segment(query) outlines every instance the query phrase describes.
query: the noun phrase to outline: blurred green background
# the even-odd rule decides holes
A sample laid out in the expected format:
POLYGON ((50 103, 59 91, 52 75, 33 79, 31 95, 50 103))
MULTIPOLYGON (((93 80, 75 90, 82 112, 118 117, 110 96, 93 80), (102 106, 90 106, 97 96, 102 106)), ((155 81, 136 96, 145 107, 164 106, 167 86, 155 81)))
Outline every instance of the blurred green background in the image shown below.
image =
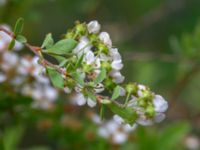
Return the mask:
MULTIPOLYGON (((142 84, 148 85, 154 91, 164 96, 169 102, 169 107, 166 120, 159 124, 148 127, 140 127, 132 133, 129 141, 122 145, 114 145, 110 144, 104 140, 96 138, 92 139, 87 139, 85 135, 87 131, 91 128, 88 122, 84 122, 79 111, 85 112, 87 108, 79 108, 71 114, 83 124, 81 130, 65 129, 61 129, 55 124, 51 131, 38 131, 33 124, 27 127, 20 141, 21 149, 27 149, 35 145, 44 145, 44 148, 41 147, 36 150, 53 149, 59 150, 66 149, 107 149, 134 150, 175 150, 200 149, 200 146, 194 147, 188 146, 188 138, 193 138, 200 143, 200 76, 200 27, 199 23, 200 11, 200 0, 101 0, 7 0, 5 4, 0 6, 0 22, 13 25, 17 18, 22 17, 25 19, 25 34, 29 42, 35 45, 41 45, 44 38, 47 33, 52 32, 55 39, 59 39, 74 23, 77 20, 88 22, 91 20, 97 20, 101 23, 103 30, 108 31, 113 41, 113 45, 119 48, 122 55, 125 66, 122 72, 125 76, 127 81, 135 81, 142 84)), ((49 114, 43 113, 40 117, 44 119, 51 118, 49 114)), ((63 113, 62 108, 58 108, 57 116, 63 113)), ((1 130, 5 129, 6 123, 1 123, 1 130)), ((17 129, 12 132, 20 132, 20 129, 17 129)), ((13 128, 9 128, 8 132, 11 132, 13 128)), ((12 121, 7 124, 13 125, 12 121)), ((4 136, 0 132, 2 139, 4 136)), ((42 113, 36 112, 40 115, 42 113)), ((27 51, 22 52, 27 53, 27 51)))

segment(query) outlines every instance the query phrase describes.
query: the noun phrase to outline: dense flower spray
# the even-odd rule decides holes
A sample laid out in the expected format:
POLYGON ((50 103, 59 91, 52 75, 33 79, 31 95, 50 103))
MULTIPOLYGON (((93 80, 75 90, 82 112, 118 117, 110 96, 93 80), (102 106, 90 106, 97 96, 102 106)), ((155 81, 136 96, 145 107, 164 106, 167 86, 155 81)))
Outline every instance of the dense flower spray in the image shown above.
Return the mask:
MULTIPOLYGON (((76 22, 75 26, 67 31, 63 39, 55 43, 51 34, 47 35, 41 47, 31 46, 21 34, 22 20, 19 20, 16 25, 13 33, 3 27, 0 28, 1 33, 0 36, 4 36, 0 43, 0 50, 3 51, 1 68, 0 81, 3 82, 7 80, 6 73, 12 68, 18 68, 14 71, 22 77, 13 78, 12 84, 19 86, 24 81, 24 77, 28 74, 34 78, 35 82, 21 87, 23 95, 30 95, 37 101, 32 105, 39 107, 46 108, 56 99, 57 91, 51 87, 48 78, 43 74, 47 73, 54 87, 61 89, 71 95, 71 100, 74 104, 81 105, 86 104, 91 107, 95 107, 97 104, 100 106, 101 118, 104 114, 105 108, 110 109, 114 114, 113 121, 125 126, 124 130, 126 130, 127 126, 131 128, 137 124, 144 125, 151 125, 154 123, 161 122, 165 117, 164 113, 168 107, 167 101, 161 96, 154 93, 146 86, 136 83, 124 83, 125 77, 120 73, 123 66, 122 58, 117 48, 112 45, 112 41, 109 34, 105 31, 101 31, 101 25, 96 21, 92 21, 88 23, 84 23, 76 22), (19 59, 15 52, 6 52, 1 49, 7 49, 4 47, 10 43, 11 48, 19 47, 18 42, 22 43, 38 56, 32 57, 26 57, 19 59), (45 59, 44 55, 49 55, 55 59, 57 63, 52 63, 45 59), (7 60, 12 57, 12 61, 7 60)), ((124 141, 126 137, 125 135, 123 139, 116 137, 115 141, 119 143, 124 141)), ((103 135, 103 129, 98 133, 103 135)))

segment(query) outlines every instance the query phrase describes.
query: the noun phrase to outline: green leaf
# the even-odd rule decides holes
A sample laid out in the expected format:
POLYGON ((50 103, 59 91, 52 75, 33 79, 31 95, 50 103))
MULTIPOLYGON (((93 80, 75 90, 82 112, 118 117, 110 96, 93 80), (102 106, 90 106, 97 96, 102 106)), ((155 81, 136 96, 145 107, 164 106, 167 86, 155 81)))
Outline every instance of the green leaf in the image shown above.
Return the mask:
POLYGON ((49 76, 52 83, 55 87, 63 89, 64 87, 64 80, 59 72, 56 72, 58 71, 52 68, 48 67, 47 68, 47 72, 49 76))
POLYGON ((100 116, 101 120, 103 120, 105 113, 105 106, 102 104, 100 108, 100 116))
POLYGON ((101 71, 95 80, 94 83, 97 84, 103 81, 106 77, 106 69, 102 68, 101 71))
POLYGON ((10 50, 14 48, 15 44, 15 39, 13 39, 10 43, 8 49, 10 50))
POLYGON ((42 48, 47 48, 47 49, 52 47, 54 43, 54 41, 52 37, 52 34, 50 33, 48 34, 47 34, 45 38, 41 47, 42 48))
POLYGON ((3 140, 4 150, 16 150, 18 149, 17 146, 18 145, 20 140, 21 140, 23 134, 24 128, 23 126, 16 126, 14 127, 10 127, 6 129, 4 135, 3 140))
POLYGON ((23 18, 19 18, 16 22, 14 30, 14 33, 16 36, 22 33, 24 24, 24 19, 23 18))
POLYGON ((84 86, 84 81, 80 74, 81 73, 76 72, 72 72, 74 73, 71 73, 71 75, 74 79, 75 80, 82 86, 84 86))
POLYGON ((60 62, 59 67, 63 67, 67 64, 68 60, 66 59, 64 59, 64 60, 60 62))
POLYGON ((80 58, 78 60, 75 66, 75 68, 76 68, 80 67, 84 57, 84 54, 82 54, 80 58))
POLYGON ((120 86, 116 86, 114 89, 111 99, 112 100, 113 100, 117 99, 120 95, 120 91, 121 87, 120 86))
POLYGON ((93 93, 89 92, 87 92, 87 96, 93 100, 94 101, 96 101, 96 97, 93 93))
POLYGON ((123 118, 126 122, 131 124, 135 122, 137 118, 137 115, 132 108, 125 107, 127 108, 122 107, 116 103, 112 102, 113 103, 109 103, 105 105, 108 106, 112 112, 118 115, 123 118))
POLYGON ((60 55, 69 53, 76 47, 77 43, 75 40, 71 39, 65 39, 61 40, 54 45, 45 51, 48 53, 60 54, 60 55))
POLYGON ((27 41, 27 39, 22 35, 17 35, 16 40, 21 43, 26 43, 27 41))

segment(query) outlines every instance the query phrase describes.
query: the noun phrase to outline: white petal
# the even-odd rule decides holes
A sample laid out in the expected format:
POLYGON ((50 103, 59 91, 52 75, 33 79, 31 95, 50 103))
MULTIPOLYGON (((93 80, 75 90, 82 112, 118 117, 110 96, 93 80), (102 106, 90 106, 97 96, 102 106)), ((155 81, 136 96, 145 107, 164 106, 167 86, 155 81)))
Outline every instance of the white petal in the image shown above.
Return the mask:
POLYGON ((108 130, 104 127, 100 127, 98 130, 98 135, 102 137, 107 139, 110 135, 109 134, 107 131, 108 130))
POLYGON ((99 23, 97 23, 99 22, 95 20, 93 21, 92 21, 87 24, 88 32, 91 33, 98 33, 99 32, 101 27, 99 23))
POLYGON ((167 100, 166 102, 163 97, 159 95, 155 95, 154 100, 153 98, 153 102, 155 109, 156 112, 165 112, 167 110, 168 106, 167 100))
POLYGON ((108 33, 106 32, 101 32, 99 36, 100 40, 105 44, 110 47, 112 47, 112 42, 108 33))
POLYGON ((137 119, 136 122, 141 125, 146 126, 153 125, 154 122, 150 119, 147 119, 143 117, 141 117, 137 119))
POLYGON ((78 93, 72 98, 77 104, 77 105, 81 106, 85 104, 86 104, 86 99, 83 94, 79 93, 78 93))
POLYGON ((87 102, 88 106, 92 107, 96 106, 96 101, 92 100, 91 98, 87 98, 87 102))
POLYGON ((76 47, 73 51, 73 52, 78 54, 78 56, 81 56, 82 54, 88 52, 86 51, 90 51, 91 47, 91 44, 90 46, 89 41, 87 37, 84 36, 80 38, 80 41, 76 47))
POLYGON ((91 64, 95 61, 95 57, 93 52, 92 51, 88 51, 85 56, 84 58, 85 58, 84 62, 85 60, 87 64, 91 64))
POLYGON ((158 123, 159 123, 165 119, 165 114, 161 113, 157 113, 154 118, 155 122, 158 123))
POLYGON ((101 118, 97 115, 96 114, 92 115, 92 118, 91 118, 93 122, 97 124, 101 124, 102 123, 101 118))
POLYGON ((128 124, 123 125, 123 130, 128 133, 129 132, 134 131, 137 127, 138 125, 136 123, 132 125, 132 126, 128 124))
POLYGON ((0 74, 0 83, 5 81, 7 77, 3 74, 1 72, 0 74))
POLYGON ((120 132, 116 132, 113 136, 113 142, 117 144, 122 144, 123 143, 127 140, 128 136, 126 133, 120 132))
POLYGON ((45 89, 44 94, 47 99, 47 100, 52 101, 56 100, 56 99, 58 95, 58 94, 57 90, 49 86, 48 85, 45 89))
POLYGON ((124 123, 124 121, 120 116, 116 115, 115 116, 114 114, 113 119, 116 123, 120 124, 124 123))
POLYGON ((117 61, 113 61, 111 64, 111 67, 116 70, 121 70, 123 68, 123 64, 122 64, 121 60, 115 60, 117 61))

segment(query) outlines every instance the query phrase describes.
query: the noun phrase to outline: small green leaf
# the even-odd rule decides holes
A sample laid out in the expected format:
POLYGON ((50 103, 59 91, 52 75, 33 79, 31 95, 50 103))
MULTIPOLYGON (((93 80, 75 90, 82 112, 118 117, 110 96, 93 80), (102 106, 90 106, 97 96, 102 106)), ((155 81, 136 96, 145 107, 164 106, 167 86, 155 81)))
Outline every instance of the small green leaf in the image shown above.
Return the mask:
POLYGON ((64 60, 60 62, 59 67, 63 67, 67 64, 68 60, 66 59, 64 59, 64 60))
POLYGON ((84 86, 84 81, 80 74, 81 73, 75 72, 74 72, 70 75, 82 86, 84 86))
POLYGON ((137 115, 132 108, 126 107, 127 108, 122 107, 116 103, 112 102, 113 103, 109 103, 105 105, 108 106, 112 112, 118 115, 123 118, 126 122, 131 124, 135 122, 137 118, 137 115))
POLYGON ((15 39, 13 39, 10 43, 8 49, 10 50, 14 48, 15 44, 15 39))
POLYGON ((24 24, 24 19, 23 18, 19 18, 16 22, 14 30, 14 33, 16 36, 22 33, 24 24))
POLYGON ((48 52, 54 54, 52 53, 56 54, 60 54, 60 55, 69 53, 76 47, 77 43, 78 42, 72 39, 65 39, 61 40, 54 45, 45 51, 48 53, 48 52))
POLYGON ((22 35, 17 35, 16 40, 21 43, 26 43, 27 41, 27 39, 22 35))
POLYGON ((54 43, 54 41, 52 37, 52 34, 50 33, 48 34, 47 34, 45 38, 41 47, 42 48, 47 48, 47 49, 52 47, 54 43))
POLYGON ((102 104, 100 108, 100 116, 101 120, 103 120, 105 113, 105 106, 102 104))
POLYGON ((75 68, 81 67, 80 66, 83 60, 84 56, 84 54, 82 54, 80 58, 78 60, 75 66, 75 68))
POLYGON ((60 89, 64 88, 64 80, 59 72, 58 73, 55 69, 48 67, 47 68, 47 72, 53 85, 58 88, 62 88, 60 89))
POLYGON ((87 96, 93 100, 94 101, 96 101, 96 97, 93 93, 89 92, 87 92, 87 96))
POLYGON ((120 95, 120 91, 121 87, 120 86, 116 86, 114 89, 111 99, 112 100, 113 100, 117 99, 120 95))
POLYGON ((94 83, 97 84, 103 81, 106 77, 106 69, 102 68, 101 71, 95 80, 94 83))

